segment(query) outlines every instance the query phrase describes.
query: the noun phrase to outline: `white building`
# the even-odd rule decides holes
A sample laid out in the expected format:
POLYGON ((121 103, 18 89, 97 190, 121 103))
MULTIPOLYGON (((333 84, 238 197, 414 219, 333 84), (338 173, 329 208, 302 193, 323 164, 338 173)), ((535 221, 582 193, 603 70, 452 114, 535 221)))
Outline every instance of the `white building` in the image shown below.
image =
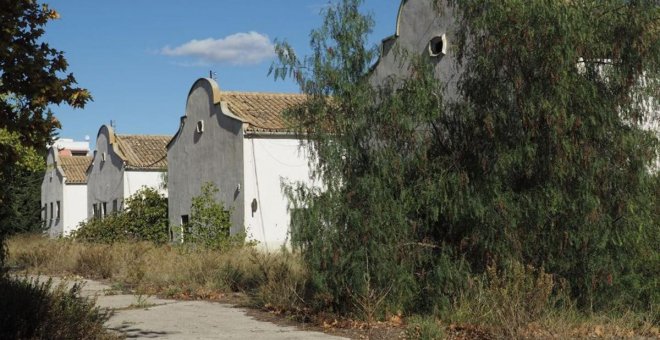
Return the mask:
POLYGON ((249 239, 258 241, 263 248, 272 250, 288 243, 290 219, 289 202, 282 188, 283 184, 294 182, 310 183, 309 155, 283 119, 281 114, 285 109, 302 102, 306 98, 297 94, 277 94, 221 91, 214 80, 205 78, 196 81, 189 92, 185 114, 181 119, 180 128, 168 145, 168 180, 170 225, 175 226, 185 225, 190 217, 192 198, 200 194, 201 185, 208 182, 214 183, 220 190, 217 199, 232 211, 232 234, 245 232, 249 239))
POLYGON ((135 193, 144 186, 159 190, 162 194, 167 194, 163 184, 167 168, 166 145, 172 136, 128 135, 117 135, 111 127, 103 124, 98 133, 93 159, 87 170, 88 185, 87 196, 87 216, 101 218, 112 212, 120 211, 123 207, 124 200, 135 193))
POLYGON ((47 167, 41 188, 42 221, 50 237, 66 236, 76 229, 79 223, 85 220, 87 216, 87 178, 85 172, 91 161, 91 157, 87 156, 89 152, 89 142, 75 142, 71 140, 57 140, 49 149, 47 157, 47 167))

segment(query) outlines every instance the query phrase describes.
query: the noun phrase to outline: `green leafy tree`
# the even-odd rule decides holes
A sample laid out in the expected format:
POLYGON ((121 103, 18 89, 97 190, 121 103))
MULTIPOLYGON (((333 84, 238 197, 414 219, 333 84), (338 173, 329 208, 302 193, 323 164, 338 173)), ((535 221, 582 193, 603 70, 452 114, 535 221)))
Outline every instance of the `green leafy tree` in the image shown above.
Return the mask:
POLYGON ((153 188, 144 187, 124 201, 126 208, 123 214, 126 224, 126 232, 130 238, 135 239, 151 241, 158 243, 163 243, 169 241, 168 228, 169 224, 168 217, 168 201, 166 197, 153 188))
MULTIPOLYGON (((309 100, 287 114, 315 150, 315 176, 324 183, 324 190, 302 185, 287 189, 297 211, 292 222, 292 242, 303 254, 317 292, 337 310, 363 312, 365 316, 389 310, 424 311, 443 309, 467 286, 466 274, 483 272, 489 266, 532 265, 567 279, 582 307, 605 308, 619 302, 646 309, 659 301, 657 290, 658 229, 649 169, 658 152, 658 139, 640 126, 649 116, 649 103, 657 103, 659 50, 657 22, 659 8, 653 1, 485 1, 451 0, 460 27, 456 44, 461 70, 456 98, 443 98, 443 84, 434 79, 431 66, 411 51, 401 51, 401 56, 410 55, 410 77, 375 88, 369 84, 369 71, 377 52, 365 46, 373 21, 358 11, 362 0, 345 0, 327 10, 323 25, 311 34, 312 55, 301 60, 286 42, 277 45, 279 60, 271 69, 276 77, 293 76, 309 100)), ((447 3, 438 1, 440 11, 447 3)))
POLYGON ((189 225, 183 226, 184 230, 184 242, 211 248, 219 249, 234 244, 240 244, 245 240, 243 235, 230 236, 231 220, 231 211, 226 209, 222 203, 218 202, 215 198, 219 190, 213 183, 206 183, 202 186, 200 195, 193 197, 189 225))
MULTIPOLYGON (((0 0, 0 188, 7 188, 14 182, 19 170, 28 166, 31 172, 43 167, 43 160, 38 161, 36 156, 44 157, 47 143, 51 142, 55 129, 61 127, 51 112, 48 105, 65 103, 77 108, 82 107, 92 98, 87 90, 77 87, 75 79, 72 74, 65 74, 68 65, 63 52, 53 48, 43 41, 44 27, 48 21, 58 18, 57 12, 44 5, 32 0, 0 0)), ((15 218, 11 209, 1 209, 0 214, 0 242, 9 231, 6 220, 15 218)), ((15 205, 14 191, 2 190, 0 194, 0 205, 5 206, 15 205)))

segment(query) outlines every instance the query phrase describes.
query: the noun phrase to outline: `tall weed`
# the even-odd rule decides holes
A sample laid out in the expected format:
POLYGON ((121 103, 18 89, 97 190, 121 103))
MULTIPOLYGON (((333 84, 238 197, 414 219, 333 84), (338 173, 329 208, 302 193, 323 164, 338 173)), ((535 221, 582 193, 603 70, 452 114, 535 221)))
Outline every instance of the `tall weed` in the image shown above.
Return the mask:
POLYGON ((94 306, 94 301, 79 296, 81 287, 78 283, 68 289, 64 284, 54 287, 51 280, 43 282, 26 279, 17 280, 8 278, 0 278, 0 339, 110 339, 117 338, 105 332, 103 324, 109 319, 109 314, 94 306))

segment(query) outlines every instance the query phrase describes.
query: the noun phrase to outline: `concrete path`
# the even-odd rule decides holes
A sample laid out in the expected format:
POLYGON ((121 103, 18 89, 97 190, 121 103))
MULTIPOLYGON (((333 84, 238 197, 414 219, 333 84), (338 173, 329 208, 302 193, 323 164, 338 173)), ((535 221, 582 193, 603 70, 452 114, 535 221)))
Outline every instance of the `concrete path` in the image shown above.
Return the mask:
MULTIPOLYGON (((91 280, 83 280, 85 284, 80 295, 91 297, 96 297, 98 306, 114 310, 114 314, 106 324, 108 328, 118 332, 131 339, 251 339, 344 339, 322 333, 300 330, 294 327, 282 326, 271 323, 256 320, 246 314, 246 310, 225 304, 202 301, 181 301, 115 293, 110 286, 91 280)), ((60 280, 54 277, 54 283, 58 284, 60 280)))

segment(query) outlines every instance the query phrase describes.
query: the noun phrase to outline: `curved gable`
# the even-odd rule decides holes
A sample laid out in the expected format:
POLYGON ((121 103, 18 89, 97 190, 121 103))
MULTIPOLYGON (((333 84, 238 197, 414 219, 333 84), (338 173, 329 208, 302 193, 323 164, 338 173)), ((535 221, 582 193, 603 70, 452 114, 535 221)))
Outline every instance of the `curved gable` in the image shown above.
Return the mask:
POLYGON ((105 153, 106 161, 116 158, 119 159, 115 163, 119 163, 125 161, 124 155, 116 148, 114 146, 117 142, 115 133, 112 127, 108 125, 102 125, 97 133, 96 144, 96 148, 92 157, 92 161, 89 165, 86 171, 88 175, 95 163, 101 164, 105 153))
POLYGON ((395 34, 383 40, 381 47, 381 56, 372 68, 371 79, 372 84, 377 85, 383 84, 391 79, 404 78, 409 74, 408 63, 399 52, 407 53, 411 56, 420 56, 425 58, 434 66, 436 78, 449 82, 455 82, 455 75, 459 73, 452 47, 455 34, 456 26, 454 15, 454 9, 450 7, 447 0, 441 0, 435 6, 436 0, 402 0, 396 21, 395 34))
POLYGON ((186 104, 185 113, 180 119, 179 129, 167 144, 166 148, 169 149, 177 139, 179 139, 189 118, 195 121, 207 119, 216 112, 215 106, 221 103, 220 92, 220 88, 215 80, 208 78, 200 78, 193 83, 187 97, 186 104))

